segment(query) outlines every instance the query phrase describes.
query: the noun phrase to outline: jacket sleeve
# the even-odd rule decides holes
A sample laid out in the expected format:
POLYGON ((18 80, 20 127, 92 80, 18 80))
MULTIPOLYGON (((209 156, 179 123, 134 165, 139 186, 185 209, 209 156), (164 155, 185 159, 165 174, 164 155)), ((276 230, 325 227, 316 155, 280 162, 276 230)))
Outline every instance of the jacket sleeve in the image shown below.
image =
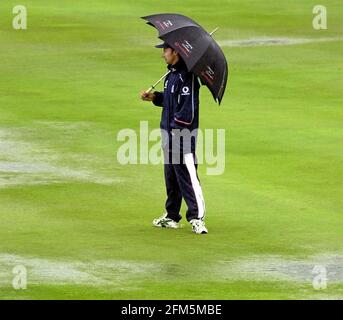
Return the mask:
POLYGON ((153 99, 153 103, 155 106, 159 106, 162 107, 163 105, 163 92, 154 92, 155 96, 154 101, 153 99))
POLYGON ((178 95, 178 102, 177 111, 174 115, 174 121, 176 125, 182 127, 186 127, 191 125, 194 119, 195 114, 195 110, 198 106, 199 98, 199 84, 195 75, 189 72, 181 85, 178 95))

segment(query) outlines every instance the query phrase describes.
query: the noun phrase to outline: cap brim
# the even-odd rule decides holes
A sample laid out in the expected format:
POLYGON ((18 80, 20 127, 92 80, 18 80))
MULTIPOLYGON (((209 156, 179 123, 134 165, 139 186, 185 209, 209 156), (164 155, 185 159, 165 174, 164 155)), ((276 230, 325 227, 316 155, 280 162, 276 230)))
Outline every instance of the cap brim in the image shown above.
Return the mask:
POLYGON ((164 43, 158 45, 156 45, 155 48, 165 48, 166 47, 164 43))

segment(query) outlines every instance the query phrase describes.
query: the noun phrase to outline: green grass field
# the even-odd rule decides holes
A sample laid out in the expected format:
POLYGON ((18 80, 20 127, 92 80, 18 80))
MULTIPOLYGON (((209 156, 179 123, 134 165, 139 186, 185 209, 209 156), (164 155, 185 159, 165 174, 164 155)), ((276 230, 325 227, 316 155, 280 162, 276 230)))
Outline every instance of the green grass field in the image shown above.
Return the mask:
POLYGON ((318 2, 310 0, 271 1, 267 0, 245 1, 138 1, 127 0, 23 1, 28 11, 27 30, 12 29, 13 9, 18 1, 8 0, 0 2, 0 299, 343 299, 343 125, 342 97, 343 87, 343 6, 341 0, 323 0, 320 4, 327 6, 328 30, 314 30, 312 8, 318 2), (160 50, 152 48, 159 42, 156 31, 138 17, 161 12, 176 12, 190 16, 209 31, 219 26, 215 39, 224 43, 223 50, 229 60, 230 78, 222 105, 218 108, 205 86, 201 90, 200 128, 226 128, 226 170, 222 176, 206 175, 206 164, 198 168, 206 203, 208 235, 195 236, 186 221, 182 230, 153 229, 151 221, 164 211, 165 191, 162 165, 120 165, 117 161, 117 133, 124 128, 139 129, 140 121, 149 121, 150 129, 159 127, 160 109, 140 100, 138 94, 166 71, 160 50), (229 46, 227 41, 261 39, 310 39, 314 41, 290 45, 229 46), (27 290, 16 290, 12 287, 13 269, 18 264, 27 268, 27 290), (317 264, 327 269, 327 289, 315 290, 313 268, 317 264))

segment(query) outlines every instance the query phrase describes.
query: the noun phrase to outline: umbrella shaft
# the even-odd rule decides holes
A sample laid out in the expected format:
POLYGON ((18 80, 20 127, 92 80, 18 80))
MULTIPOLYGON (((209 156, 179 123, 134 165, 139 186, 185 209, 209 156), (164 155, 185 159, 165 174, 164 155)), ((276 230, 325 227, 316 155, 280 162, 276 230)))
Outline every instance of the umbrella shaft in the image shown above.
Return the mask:
POLYGON ((165 74, 156 82, 147 90, 144 92, 149 93, 165 78, 165 77, 172 71, 170 70, 165 74))
POLYGON ((210 34, 211 36, 220 28, 218 27, 214 29, 210 34))

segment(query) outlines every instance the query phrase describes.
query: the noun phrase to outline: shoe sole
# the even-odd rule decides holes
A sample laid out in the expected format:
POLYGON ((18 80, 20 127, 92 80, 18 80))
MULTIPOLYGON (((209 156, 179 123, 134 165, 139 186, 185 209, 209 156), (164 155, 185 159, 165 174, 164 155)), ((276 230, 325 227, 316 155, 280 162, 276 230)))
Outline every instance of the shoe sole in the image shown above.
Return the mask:
POLYGON ((173 226, 159 225, 153 223, 153 226, 160 228, 176 229, 179 229, 183 226, 179 225, 174 227, 173 226))
POLYGON ((164 226, 158 225, 152 225, 159 228, 174 229, 178 229, 179 227, 164 226))
POLYGON ((208 234, 208 231, 203 231, 200 233, 198 233, 193 230, 192 231, 193 233, 198 234, 208 234))

